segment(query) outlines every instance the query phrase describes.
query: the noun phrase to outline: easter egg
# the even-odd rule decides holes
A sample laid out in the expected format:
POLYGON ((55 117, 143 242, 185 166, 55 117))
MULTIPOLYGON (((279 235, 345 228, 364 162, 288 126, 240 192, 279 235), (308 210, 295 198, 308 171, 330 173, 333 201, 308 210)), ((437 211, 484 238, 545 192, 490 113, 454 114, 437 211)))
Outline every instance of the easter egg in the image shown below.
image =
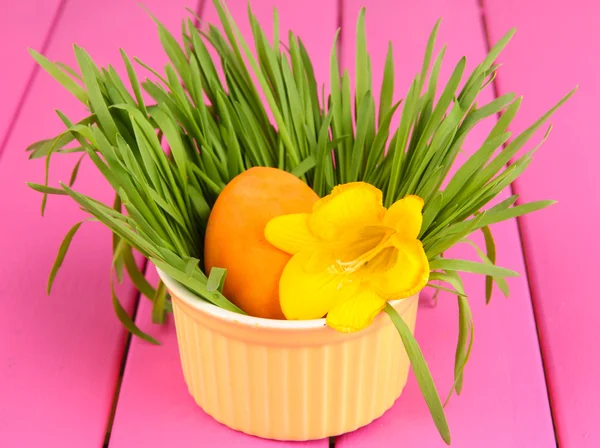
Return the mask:
POLYGON ((296 213, 311 213, 313 204, 320 198, 307 184, 288 172, 274 168, 262 167, 254 167, 235 177, 222 191, 216 201, 209 217, 205 236, 204 261, 207 275, 213 267, 219 267, 227 270, 223 293, 227 298, 251 316, 275 319, 284 319, 279 302, 279 279, 284 268, 291 256, 274 247, 265 239, 264 230, 268 221, 277 216, 296 213))

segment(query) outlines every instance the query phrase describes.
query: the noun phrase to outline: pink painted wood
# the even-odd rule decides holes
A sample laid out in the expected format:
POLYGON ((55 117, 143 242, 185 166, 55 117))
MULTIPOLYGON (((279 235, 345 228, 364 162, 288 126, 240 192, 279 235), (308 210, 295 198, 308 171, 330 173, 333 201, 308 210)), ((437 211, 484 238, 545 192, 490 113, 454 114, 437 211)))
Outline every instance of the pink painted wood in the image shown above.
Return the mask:
MULTIPOLYGON (((40 195, 25 187, 25 181, 43 182, 44 160, 28 161, 24 149, 32 141, 48 137, 64 129, 52 110, 58 107, 74 119, 83 116, 84 109, 41 70, 33 84, 0 163, 0 207, 3 219, 0 223, 0 301, 4 310, 0 315, 0 447, 86 447, 102 445, 109 420, 127 334, 116 318, 111 305, 108 277, 111 257, 109 232, 97 224, 85 224, 75 238, 71 250, 55 283, 52 297, 45 295, 46 279, 61 240, 71 225, 84 217, 69 200, 51 197, 44 220, 39 215, 40 195)), ((86 48, 99 63, 119 62, 118 47, 123 46, 153 65, 162 61, 154 25, 136 1, 109 0, 104 2, 68 2, 47 51, 49 58, 73 63, 72 44, 76 43, 86 48)), ((110 189, 89 162, 83 162, 75 188, 102 200, 112 201, 110 189)), ((184 2, 179 2, 180 7, 155 0, 144 2, 170 25, 182 15, 184 2)), ((57 157, 53 158, 51 184, 68 179, 77 157, 57 157)), ((120 297, 129 312, 134 309, 136 295, 130 284, 119 287, 120 297)))
POLYGON ((10 2, 10 6, 4 6, 0 15, 0 38, 2 42, 2 57, 4 61, 10 61, 10 64, 6 64, 0 88, 0 95, 3 103, 0 109, 0 152, 4 143, 6 135, 14 118, 34 72, 35 64, 27 51, 27 47, 34 47, 40 51, 45 47, 50 37, 52 26, 60 13, 61 0, 24 0, 26 1, 10 2))
MULTIPOLYGON (((30 142, 56 133, 62 127, 51 111, 57 106, 75 119, 85 111, 40 70, 32 82, 0 161, 0 208, 5 218, 0 225, 0 285, 0 297, 5 309, 0 315, 0 446, 101 446, 109 420, 126 336, 113 314, 107 280, 110 260, 108 232, 96 224, 85 225, 76 238, 50 298, 44 295, 45 280, 62 235, 83 215, 64 198, 51 198, 44 220, 37 215, 40 196, 24 187, 24 182, 43 180, 43 161, 27 162, 23 149, 30 142)), ((591 226, 598 214, 598 198, 580 193, 594 191, 593 170, 598 158, 594 151, 581 151, 576 158, 560 160, 565 169, 558 182, 546 181, 559 163, 559 147, 583 147, 598 138, 591 111, 597 96, 598 65, 589 58, 598 39, 593 20, 599 10, 590 0, 576 0, 575 8, 539 0, 498 2, 486 1, 485 10, 492 41, 513 25, 521 30, 504 56, 498 83, 501 93, 512 90, 527 94, 517 126, 522 129, 578 81, 582 89, 555 121, 560 125, 516 188, 524 200, 559 198, 560 205, 522 220, 528 263, 560 446, 589 447, 600 445, 600 433, 594 424, 600 416, 599 391, 591 386, 600 372, 600 363, 584 347, 599 337, 592 320, 595 305, 581 285, 565 278, 592 278, 592 263, 563 262, 600 249, 591 226), (567 295, 585 299, 583 305, 568 307, 563 299, 567 295), (577 237, 566 240, 572 218, 577 219, 577 237), (573 198, 586 197, 585 205, 573 198)), ((529 293, 524 277, 512 282, 512 298, 506 301, 499 294, 485 311, 482 279, 469 279, 467 285, 474 313, 477 337, 462 396, 451 400, 447 410, 455 446, 555 446, 529 293)), ((147 446, 287 446, 238 434, 213 421, 194 405, 183 383, 172 322, 161 328, 150 324, 150 304, 142 301, 136 321, 164 342, 160 349, 133 338, 110 443, 114 447, 147 446)), ((398 99, 406 91, 408 79, 419 69, 426 36, 438 16, 444 16, 440 41, 450 43, 447 62, 467 53, 470 67, 484 55, 484 39, 477 0, 429 0, 409 5, 383 0, 369 4, 367 20, 376 83, 380 82, 387 40, 394 39, 397 64, 398 99)), ((46 52, 50 58, 73 63, 71 43, 83 45, 101 65, 117 61, 119 46, 153 65, 164 61, 152 23, 133 0, 102 3, 69 2, 62 11, 46 52), (81 19, 92 14, 94 21, 81 19)), ((14 64, 14 80, 1 86, 5 103, 0 114, 0 142, 20 100, 33 68, 24 46, 43 48, 58 2, 21 1, 0 18, 7 56, 14 64), (35 31, 18 21, 25 17, 35 31)), ((337 439, 340 447, 403 446, 442 447, 413 378, 393 409, 368 427, 337 439)), ((268 24, 273 3, 279 7, 283 30, 289 25, 301 34, 316 61, 317 79, 327 83, 328 54, 337 16, 336 1, 311 1, 309 5, 279 0, 253 0, 254 11, 268 24)), ((456 329, 455 298, 441 294, 436 309, 421 305, 417 334, 441 392, 450 387, 456 329)), ((500 264, 525 273, 516 224, 512 222, 495 227, 500 264)), ((103 200, 110 201, 109 189, 91 166, 84 161, 76 188, 103 200)), ((361 1, 344 0, 343 57, 348 66, 352 64, 354 24, 361 1)), ((194 7, 194 0, 178 0, 175 5, 149 0, 143 3, 175 30, 185 5, 194 7)), ((55 157, 51 182, 68 179, 75 157, 55 157)), ((118 290, 128 310, 135 308, 135 294, 127 283, 118 290)), ((245 18, 246 1, 229 0, 236 18, 245 18)), ((209 6, 205 17, 212 22, 216 17, 209 6)), ((326 447, 326 440, 306 445, 326 447)))
POLYGON ((521 129, 550 107, 561 96, 578 84, 581 88, 553 120, 556 125, 549 140, 539 152, 533 165, 517 183, 515 189, 523 201, 551 198, 560 202, 546 212, 525 217, 521 221, 531 284, 558 439, 560 447, 600 447, 600 389, 597 384, 600 373, 600 362, 594 344, 600 337, 597 319, 600 308, 592 285, 597 276, 596 254, 600 251, 597 223, 600 218, 600 201, 598 193, 598 167, 600 156, 596 147, 600 137, 596 116, 597 105, 600 100, 600 64, 593 55, 597 54, 600 31, 596 20, 600 12, 600 5, 594 1, 551 2, 536 0, 525 2, 510 0, 504 2, 484 1, 490 36, 495 39, 509 27, 517 26, 518 30, 514 43, 507 49, 501 61, 506 64, 499 74, 498 85, 501 94, 511 88, 525 93, 525 102, 516 124, 521 129))
MULTIPOLYGON (((203 446, 228 446, 261 447, 308 446, 315 448, 328 446, 327 440, 305 443, 289 443, 264 440, 233 431, 218 423, 200 409, 189 395, 182 376, 174 326, 170 320, 166 328, 160 328, 150 323, 151 306, 148 301, 141 301, 136 321, 141 328, 155 335, 164 344, 160 347, 154 347, 136 338, 132 339, 110 442, 110 448, 138 446, 153 447, 175 446, 179 448, 203 446)), ((305 44, 314 57, 316 76, 325 83, 327 77, 328 54, 337 23, 336 2, 307 1, 302 4, 283 0, 256 0, 251 4, 261 23, 270 23, 274 5, 280 10, 281 36, 291 27, 305 40, 305 44), (318 6, 319 14, 311 13, 318 6)), ((246 37, 251 36, 246 21, 247 2, 235 0, 228 3, 234 17, 246 37)), ((217 23, 218 19, 211 3, 206 4, 202 17, 203 22, 217 23)), ((155 273, 151 272, 152 277, 156 278, 155 273)))
MULTIPOLYGON (((465 375, 463 392, 460 397, 453 397, 446 409, 454 447, 504 447, 508 446, 547 447, 555 445, 552 423, 527 282, 524 276, 511 281, 511 299, 505 300, 497 290, 490 306, 485 305, 483 279, 469 276, 465 282, 475 321, 475 344, 465 375)), ((396 59, 397 100, 404 95, 412 78, 421 68, 422 56, 429 32, 438 18, 443 17, 439 41, 450 45, 446 54, 446 77, 460 56, 467 55, 468 70, 484 57, 485 42, 476 0, 445 1, 439 0, 406 3, 390 1, 367 2, 367 35, 373 59, 374 82, 379 85, 388 41, 393 40, 396 59)), ((337 439, 336 447, 407 446, 431 447, 445 446, 435 429, 413 376, 395 406, 385 415, 367 427, 337 439)), ((451 385, 457 329, 456 299, 449 294, 439 294, 437 307, 433 308, 424 300, 420 307, 416 334, 438 386, 444 397, 451 385)), ((500 265, 525 273, 516 221, 494 226, 500 265)), ((354 63, 354 26, 359 8, 365 1, 345 0, 344 7, 342 44, 344 61, 350 69, 354 63)), ((477 132, 465 149, 471 152, 485 136, 485 132, 477 132)), ((477 258, 471 248, 460 247, 455 250, 455 256, 477 258)), ((491 88, 481 101, 489 101, 492 97, 491 88)))

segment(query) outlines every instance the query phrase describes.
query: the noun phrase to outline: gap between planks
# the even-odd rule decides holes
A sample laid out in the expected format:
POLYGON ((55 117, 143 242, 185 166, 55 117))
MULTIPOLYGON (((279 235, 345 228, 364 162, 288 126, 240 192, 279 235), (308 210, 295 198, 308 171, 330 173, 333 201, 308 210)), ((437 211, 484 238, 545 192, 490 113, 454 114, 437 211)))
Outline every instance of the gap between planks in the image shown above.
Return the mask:
MULTIPOLYGON (((127 332, 127 337, 122 357, 118 376, 112 401, 111 409, 107 425, 104 442, 103 443, 103 448, 108 448, 110 443, 110 439, 115 418, 118 401, 120 394, 124 373, 133 335, 129 332, 127 332)), ((138 291, 134 300, 132 316, 132 319, 135 323, 141 297, 141 293, 138 291)), ((149 263, 148 259, 144 259, 141 271, 146 273, 149 263)))
MULTIPOLYGON (((531 286, 531 273, 529 263, 523 238, 522 222, 520 216, 516 218, 517 228, 517 233, 522 256, 525 268, 525 273, 527 280, 527 286, 531 302, 532 312, 536 329, 537 344, 542 365, 546 394, 549 406, 555 439, 558 447, 558 437, 556 421, 553 407, 553 403, 549 387, 549 380, 547 372, 547 361, 544 356, 544 353, 541 346, 541 337, 538 323, 539 319, 537 308, 534 303, 537 299, 531 286)), ((492 45, 488 24, 486 8, 486 0, 477 0, 481 25, 487 52, 491 51, 492 45)), ((499 95, 498 78, 496 77, 491 84, 493 97, 498 99, 499 95)), ((509 187, 511 195, 518 194, 513 184, 510 184, 509 187)), ((499 119, 500 115, 498 112, 497 116, 499 119)), ((503 148, 507 147, 505 142, 503 148)), ((509 161, 508 166, 512 163, 509 161)))
MULTIPOLYGON (((6 132, 4 136, 0 141, 0 159, 2 158, 5 148, 9 141, 15 126, 21 113, 23 107, 27 99, 32 86, 40 69, 39 65, 35 63, 26 83, 22 93, 18 101, 14 112, 5 131, 6 132)), ((60 0, 49 28, 43 42, 40 52, 44 56, 52 40, 54 33, 61 18, 67 2, 67 0, 60 0)))

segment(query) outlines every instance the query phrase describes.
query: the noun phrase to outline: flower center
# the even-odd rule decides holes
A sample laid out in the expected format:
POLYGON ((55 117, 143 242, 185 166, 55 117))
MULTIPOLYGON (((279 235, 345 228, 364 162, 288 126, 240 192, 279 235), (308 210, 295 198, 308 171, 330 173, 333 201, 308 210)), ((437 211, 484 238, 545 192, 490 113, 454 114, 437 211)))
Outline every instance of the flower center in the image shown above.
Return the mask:
POLYGON ((388 264, 390 259, 394 257, 395 249, 392 243, 392 238, 396 231, 392 228, 381 226, 369 226, 346 232, 337 242, 333 243, 333 250, 335 257, 335 264, 329 268, 331 273, 346 274, 352 274, 364 269, 376 269, 388 264))

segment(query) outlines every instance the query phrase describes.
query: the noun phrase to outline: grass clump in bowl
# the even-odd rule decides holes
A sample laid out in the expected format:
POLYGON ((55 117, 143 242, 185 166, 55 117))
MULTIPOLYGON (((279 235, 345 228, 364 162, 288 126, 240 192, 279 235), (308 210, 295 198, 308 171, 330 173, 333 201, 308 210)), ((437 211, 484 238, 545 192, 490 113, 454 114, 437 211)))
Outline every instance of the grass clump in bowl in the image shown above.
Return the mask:
MULTIPOLYGON (((465 57, 459 60, 445 85, 438 80, 446 48, 434 53, 438 22, 427 43, 422 67, 402 101, 394 102, 394 62, 391 44, 388 50, 379 99, 373 97, 371 64, 366 45, 363 8, 357 22, 355 80, 339 68, 336 40, 331 48, 329 94, 326 98, 315 80, 312 62, 301 40, 291 31, 285 41, 279 39, 278 13, 274 14, 274 40, 269 40, 249 8, 253 48, 243 37, 224 4, 214 0, 223 30, 211 25, 198 30, 191 18, 183 22, 181 43, 156 19, 159 35, 169 62, 160 72, 121 51, 128 78, 121 78, 113 67, 99 68, 83 48, 75 47, 78 72, 32 51, 37 62, 90 110, 90 114, 76 122, 57 112, 67 128, 62 134, 30 145, 30 158, 46 158, 46 181, 29 186, 43 194, 42 214, 48 195, 68 195, 83 209, 114 232, 111 284, 127 273, 141 293, 153 301, 153 322, 162 323, 171 306, 163 283, 155 289, 145 279, 134 260, 134 250, 204 300, 230 311, 243 312, 221 293, 224 271, 214 270, 208 275, 203 270, 203 239, 210 210, 223 188, 237 175, 254 166, 266 166, 286 170, 307 183, 320 197, 327 194, 337 185, 361 180, 382 190, 386 208, 406 195, 417 195, 425 201, 420 235, 431 269, 429 286, 456 294, 459 311, 459 328, 453 389, 460 393, 464 370, 473 344, 473 321, 460 273, 468 272, 486 275, 486 301, 490 300, 494 283, 508 296, 506 278, 517 273, 495 265, 495 248, 490 225, 545 208, 552 200, 515 205, 516 194, 488 209, 487 205, 528 167, 536 148, 515 159, 520 150, 574 92, 568 94, 528 128, 515 137, 508 130, 522 102, 511 92, 484 104, 476 104, 478 96, 493 80, 499 67, 493 63, 513 35, 513 30, 503 37, 469 75, 465 73, 465 57), (110 206, 77 192, 74 186, 80 162, 88 156, 116 192, 114 202, 110 206), (48 171, 54 154, 81 153, 68 185, 48 186, 48 171), (483 143, 452 176, 448 175, 467 136, 483 121, 496 120, 483 143), (443 258, 443 253, 479 229, 485 237, 485 251, 475 246, 478 261, 443 258), (133 62, 152 73, 152 78, 139 83, 133 62), (393 117, 400 115, 399 126, 392 126, 393 117), (143 91, 153 100, 145 102, 143 91)), ((442 405, 417 343, 400 317, 389 305, 386 310, 400 333, 425 398, 442 437, 449 443, 450 437, 442 405)), ((118 317, 130 332, 149 341, 157 342, 138 328, 121 305, 113 289, 112 300, 118 317)), ((48 292, 78 227, 81 221, 73 226, 61 245, 49 278, 48 292)))

